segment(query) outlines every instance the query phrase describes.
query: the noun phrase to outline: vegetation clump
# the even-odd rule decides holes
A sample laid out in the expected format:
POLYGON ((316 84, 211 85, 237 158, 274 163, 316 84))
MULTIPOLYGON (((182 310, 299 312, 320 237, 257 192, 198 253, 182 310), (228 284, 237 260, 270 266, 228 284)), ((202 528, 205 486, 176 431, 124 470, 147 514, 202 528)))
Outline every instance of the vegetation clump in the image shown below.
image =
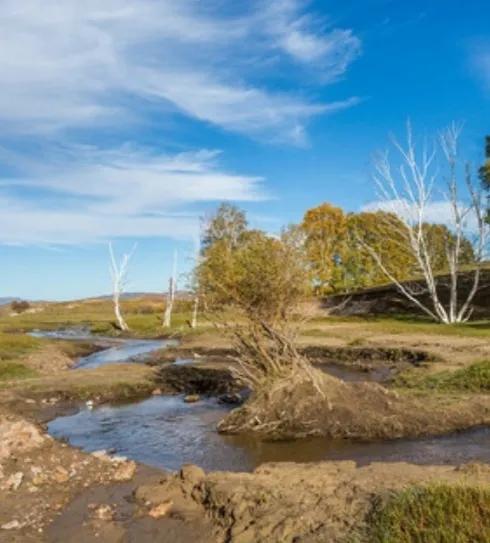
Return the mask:
POLYGON ((34 377, 38 374, 35 371, 27 367, 22 364, 15 362, 5 362, 0 360, 0 381, 4 381, 34 377))
POLYGON ((474 486, 455 486, 444 484, 438 484, 425 487, 412 487, 394 495, 387 500, 379 499, 375 505, 369 521, 370 527, 367 541, 374 543, 484 543, 490 541, 490 490, 474 486))
POLYGON ((411 388, 433 389, 443 391, 487 392, 490 392, 490 361, 482 361, 452 372, 445 371, 432 375, 421 377, 414 371, 400 376, 398 380, 399 385, 411 388))

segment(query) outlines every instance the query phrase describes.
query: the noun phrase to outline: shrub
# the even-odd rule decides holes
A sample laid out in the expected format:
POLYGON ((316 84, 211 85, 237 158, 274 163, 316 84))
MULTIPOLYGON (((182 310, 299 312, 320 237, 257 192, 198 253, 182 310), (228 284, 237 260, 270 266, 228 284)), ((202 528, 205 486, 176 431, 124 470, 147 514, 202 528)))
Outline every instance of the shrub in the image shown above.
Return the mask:
POLYGON ((11 304, 11 310, 17 313, 21 313, 29 309, 30 307, 30 303, 24 300, 14 300, 11 304))

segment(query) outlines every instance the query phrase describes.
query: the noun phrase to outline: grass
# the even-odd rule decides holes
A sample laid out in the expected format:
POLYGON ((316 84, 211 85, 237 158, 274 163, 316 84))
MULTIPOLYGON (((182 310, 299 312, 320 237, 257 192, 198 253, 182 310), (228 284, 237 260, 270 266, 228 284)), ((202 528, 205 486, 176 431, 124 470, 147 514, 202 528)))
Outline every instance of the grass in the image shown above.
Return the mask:
POLYGON ((304 334, 310 336, 318 336, 323 335, 327 332, 326 327, 330 324, 343 324, 357 326, 365 332, 391 334, 400 334, 419 333, 443 336, 451 336, 485 338, 490 338, 490 320, 473 321, 468 323, 462 324, 447 325, 436 323, 422 317, 409 317, 401 316, 380 317, 382 316, 370 317, 323 317, 312 319, 309 323, 309 327, 305 329, 304 334))
POLYGON ((154 370, 148 366, 137 364, 119 364, 105 366, 94 369, 73 370, 65 373, 62 380, 58 375, 50 376, 42 376, 32 379, 24 379, 17 384, 9 383, 8 387, 12 390, 17 390, 25 395, 44 397, 59 396, 67 399, 88 400, 99 396, 107 400, 118 400, 146 395, 156 386, 154 379, 155 375, 154 370))
POLYGON ((0 361, 11 360, 25 355, 40 347, 44 343, 40 339, 25 335, 19 334, 12 334, 0 333, 0 361))
MULTIPOLYGON (((105 299, 89 299, 66 303, 47 303, 34 305, 35 312, 25 312, 12 317, 7 309, 0 311, 0 332, 22 332, 36 329, 50 330, 73 326, 79 326, 86 327, 96 334, 109 336, 119 335, 119 331, 115 328, 113 309, 111 300, 105 299)), ((189 330, 187 322, 190 318, 190 309, 187 302, 180 302, 177 306, 173 316, 171 329, 162 329, 161 322, 163 311, 163 302, 157 297, 143 299, 137 298, 123 301, 121 305, 123 314, 131 330, 130 334, 137 337, 156 337, 189 330)))
POLYGON ((35 371, 19 363, 13 362, 0 361, 0 381, 5 381, 23 379, 31 378, 36 376, 37 374, 35 371))
POLYGON ((442 484, 425 487, 413 487, 399 493, 386 500, 379 500, 375 505, 369 522, 370 526, 368 541, 374 543, 485 543, 490 541, 490 489, 470 486, 454 486, 442 484))
POLYGON ((481 393, 490 392, 490 361, 482 361, 452 372, 445 371, 431 375, 421 375, 415 370, 405 373, 399 376, 396 383, 397 385, 411 388, 427 389, 431 389, 439 391, 457 391, 481 393))

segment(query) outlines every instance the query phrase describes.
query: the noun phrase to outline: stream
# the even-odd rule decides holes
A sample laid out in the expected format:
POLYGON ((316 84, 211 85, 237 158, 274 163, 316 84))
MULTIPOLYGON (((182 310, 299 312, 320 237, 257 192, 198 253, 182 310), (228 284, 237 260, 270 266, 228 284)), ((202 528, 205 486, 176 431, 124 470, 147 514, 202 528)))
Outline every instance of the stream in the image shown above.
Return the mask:
MULTIPOLYGON (((88 451, 107 450, 159 468, 177 470, 184 463, 194 463, 208 470, 250 471, 262 463, 283 461, 308 462, 331 460, 354 460, 359 466, 374 462, 409 462, 419 464, 457 464, 472 461, 490 462, 490 427, 476 428, 439 437, 372 442, 365 442, 319 438, 277 442, 262 442, 247 436, 226 436, 216 432, 216 424, 232 407, 218 403, 217 398, 203 398, 197 403, 185 403, 183 395, 175 396, 155 396, 141 401, 115 405, 104 405, 92 409, 84 408, 74 415, 58 417, 49 423, 48 430, 53 437, 68 440, 70 444, 88 451)), ((76 368, 93 368, 101 365, 132 361, 143 362, 150 353, 177 342, 170 340, 118 340, 103 338, 111 343, 106 349, 79 359, 76 368)), ((323 369, 345 380, 382 380, 384 375, 374 376, 333 365, 323 369)), ((59 332, 52 336, 68 339, 67 335, 59 332)), ((87 334, 82 339, 95 339, 87 334)), ((189 362, 185 360, 176 363, 185 364, 189 362)))

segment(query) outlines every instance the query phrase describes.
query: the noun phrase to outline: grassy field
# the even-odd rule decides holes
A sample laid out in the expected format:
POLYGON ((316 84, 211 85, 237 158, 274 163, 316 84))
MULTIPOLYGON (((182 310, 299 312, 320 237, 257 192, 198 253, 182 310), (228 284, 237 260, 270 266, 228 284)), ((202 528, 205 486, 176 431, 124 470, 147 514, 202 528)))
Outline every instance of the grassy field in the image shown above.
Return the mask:
MULTIPOLYGON (((17 315, 12 314, 9 307, 4 307, 0 312, 0 332, 24 332, 36 329, 45 330, 50 330, 73 326, 85 327, 96 334, 107 335, 120 335, 114 324, 114 315, 111 301, 106 299, 88 299, 67 303, 56 303, 34 304, 31 310, 17 315)), ((189 326, 186 322, 190 317, 190 309, 184 301, 176 305, 171 330, 162 328, 163 301, 150 297, 122 301, 122 311, 133 335, 141 337, 156 337, 189 330, 189 326)))
POLYGON ((490 338, 490 320, 473 321, 468 323, 462 324, 447 325, 436 323, 422 317, 391 316, 387 317, 361 317, 357 316, 349 317, 335 317, 326 317, 314 318, 308 322, 303 334, 312 336, 325 334, 326 327, 331 324, 338 324, 357 325, 361 330, 375 333, 394 334, 402 334, 413 333, 446 336, 477 337, 490 338))
POLYGON ((416 487, 410 488, 392 497, 384 504, 377 504, 371 520, 371 528, 368 541, 374 543, 482 543, 490 541, 490 490, 478 487, 464 486, 434 485, 426 487, 416 487))

